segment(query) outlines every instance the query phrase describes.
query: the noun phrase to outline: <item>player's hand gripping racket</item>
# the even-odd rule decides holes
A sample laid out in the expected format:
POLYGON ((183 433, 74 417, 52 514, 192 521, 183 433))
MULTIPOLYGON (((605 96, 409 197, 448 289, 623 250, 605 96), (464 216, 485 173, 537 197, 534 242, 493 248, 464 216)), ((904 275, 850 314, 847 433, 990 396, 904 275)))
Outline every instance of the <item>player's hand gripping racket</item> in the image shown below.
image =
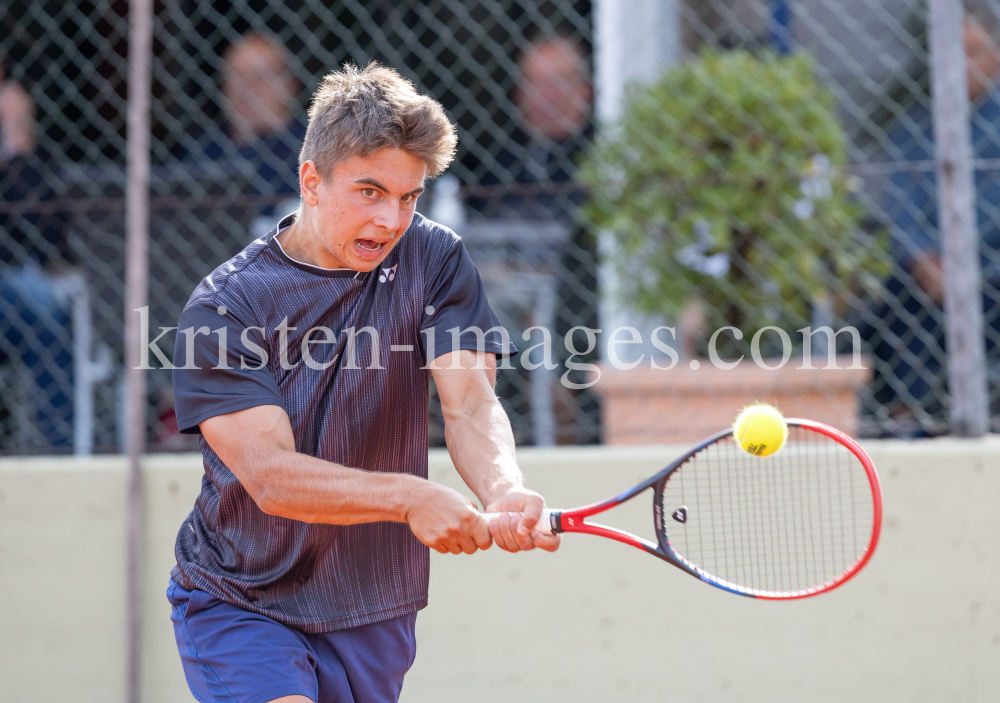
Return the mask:
POLYGON ((654 476, 617 496, 595 504, 569 510, 545 510, 536 528, 545 533, 579 532, 607 537, 642 549, 711 585, 741 595, 765 599, 797 599, 827 592, 848 581, 868 562, 878 542, 882 515, 880 483, 870 458, 852 438, 830 426, 808 420, 787 419, 789 435, 782 449, 769 457, 753 456, 739 447, 729 428, 705 440, 654 476), (651 487, 657 544, 615 528, 588 522, 586 518, 615 507, 651 487))

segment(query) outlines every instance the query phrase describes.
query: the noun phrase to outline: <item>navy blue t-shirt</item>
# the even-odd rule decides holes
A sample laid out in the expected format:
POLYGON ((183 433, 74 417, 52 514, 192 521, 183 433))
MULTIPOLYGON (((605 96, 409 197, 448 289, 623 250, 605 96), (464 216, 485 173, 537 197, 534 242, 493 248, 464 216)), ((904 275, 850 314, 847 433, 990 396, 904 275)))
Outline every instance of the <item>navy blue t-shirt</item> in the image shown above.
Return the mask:
MULTIPOLYGON (((173 377, 177 418, 181 432, 197 433, 199 423, 211 417, 261 405, 282 406, 290 418, 297 451, 352 468, 427 477, 428 360, 456 349, 480 349, 497 354, 517 353, 489 307, 478 272, 457 235, 417 214, 408 230, 380 266, 370 273, 323 269, 290 259, 275 236, 294 221, 292 215, 203 280, 182 312, 177 335, 173 377)), ((205 474, 199 499, 178 533, 173 579, 185 588, 202 590, 237 606, 265 615, 306 632, 325 632, 368 624, 414 612, 426 605, 430 554, 404 523, 378 522, 342 526, 306 523, 265 514, 202 437, 205 474)))

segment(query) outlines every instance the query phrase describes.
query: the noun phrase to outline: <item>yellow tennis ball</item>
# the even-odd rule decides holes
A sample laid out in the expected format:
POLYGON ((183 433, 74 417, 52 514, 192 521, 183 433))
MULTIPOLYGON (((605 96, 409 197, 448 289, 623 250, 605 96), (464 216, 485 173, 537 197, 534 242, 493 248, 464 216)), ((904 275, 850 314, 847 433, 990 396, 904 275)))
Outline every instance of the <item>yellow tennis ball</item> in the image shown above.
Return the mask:
POLYGON ((766 456, 776 453, 783 445, 788 435, 787 426, 781 413, 772 406, 764 404, 755 404, 747 407, 742 410, 735 421, 733 433, 735 438, 742 449, 755 456, 766 456))

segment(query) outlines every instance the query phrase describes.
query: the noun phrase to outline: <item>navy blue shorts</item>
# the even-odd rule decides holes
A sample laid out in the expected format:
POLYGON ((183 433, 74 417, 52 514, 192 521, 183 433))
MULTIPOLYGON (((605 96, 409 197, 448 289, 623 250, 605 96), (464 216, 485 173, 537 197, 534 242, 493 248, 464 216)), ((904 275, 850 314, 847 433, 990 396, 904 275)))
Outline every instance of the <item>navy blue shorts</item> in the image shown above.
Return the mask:
POLYGON ((201 591, 188 591, 171 579, 166 594, 173 608, 171 617, 187 682, 195 698, 202 703, 263 703, 286 695, 303 695, 318 703, 395 703, 398 699, 405 674, 414 661, 416 651, 415 630, 416 613, 373 624, 327 633, 308 634, 282 624, 273 619, 238 608, 201 591))

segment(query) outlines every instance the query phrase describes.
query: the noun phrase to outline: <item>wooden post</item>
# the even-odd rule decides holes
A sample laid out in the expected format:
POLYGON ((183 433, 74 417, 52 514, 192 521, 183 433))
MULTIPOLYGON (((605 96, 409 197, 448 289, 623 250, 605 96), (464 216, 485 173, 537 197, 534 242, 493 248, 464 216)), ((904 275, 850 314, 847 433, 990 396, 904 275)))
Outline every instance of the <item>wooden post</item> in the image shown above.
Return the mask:
POLYGON ((970 125, 970 113, 963 34, 963 8, 961 0, 928 0, 928 12, 939 223, 943 264, 944 303, 949 389, 951 397, 950 416, 952 433, 961 436, 982 436, 989 428, 979 246, 977 230, 970 125))
POLYGON ((129 68, 127 134, 126 243, 126 273, 124 343, 125 357, 125 449, 128 460, 127 523, 127 574, 126 699, 128 703, 138 703, 140 699, 140 674, 142 627, 142 578, 144 542, 144 511, 142 491, 141 460, 145 446, 147 395, 144 357, 149 351, 142 348, 138 310, 148 305, 148 262, 151 76, 153 0, 131 0, 129 12, 129 68))

